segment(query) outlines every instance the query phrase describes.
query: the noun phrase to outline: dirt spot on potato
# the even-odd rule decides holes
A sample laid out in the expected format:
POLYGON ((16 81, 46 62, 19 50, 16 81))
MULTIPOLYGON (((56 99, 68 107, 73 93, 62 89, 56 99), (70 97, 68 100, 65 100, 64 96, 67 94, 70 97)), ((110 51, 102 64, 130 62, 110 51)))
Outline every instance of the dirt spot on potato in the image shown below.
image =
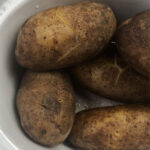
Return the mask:
POLYGON ((45 36, 43 37, 44 41, 47 37, 45 36))
POLYGON ((55 46, 56 44, 57 46, 58 42, 54 37, 53 42, 55 46))
POLYGON ((47 132, 44 128, 41 132, 42 135, 45 135, 47 132))

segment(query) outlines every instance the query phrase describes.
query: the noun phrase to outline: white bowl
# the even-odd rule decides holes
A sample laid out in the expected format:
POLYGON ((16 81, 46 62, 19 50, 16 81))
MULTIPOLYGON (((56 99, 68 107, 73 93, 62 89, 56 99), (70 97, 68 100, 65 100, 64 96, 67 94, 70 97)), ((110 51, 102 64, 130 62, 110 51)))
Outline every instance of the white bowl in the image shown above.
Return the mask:
MULTIPOLYGON (((15 61, 14 52, 16 41, 17 34, 21 26, 25 21, 29 17, 36 13, 48 8, 53 7, 60 5, 70 4, 81 0, 0 0, 0 150, 44 150, 48 149, 55 150, 69 150, 72 149, 62 144, 57 147, 53 148, 49 148, 43 147, 33 142, 24 134, 20 127, 17 117, 15 107, 15 96, 19 81, 22 73, 21 68, 17 65, 15 61)), ((119 22, 138 13, 142 11, 150 8, 150 0, 104 0, 111 5, 115 12, 119 22)), ((87 105, 92 105, 92 107, 99 106, 113 105, 117 103, 109 101, 104 101, 99 97, 89 93, 84 92, 84 96, 86 96, 86 98, 78 96, 78 104, 76 105, 82 110, 84 105, 89 106, 87 105), (95 99, 91 101, 94 103, 91 103, 90 99, 95 99), (82 107, 80 108, 80 103, 82 107)))

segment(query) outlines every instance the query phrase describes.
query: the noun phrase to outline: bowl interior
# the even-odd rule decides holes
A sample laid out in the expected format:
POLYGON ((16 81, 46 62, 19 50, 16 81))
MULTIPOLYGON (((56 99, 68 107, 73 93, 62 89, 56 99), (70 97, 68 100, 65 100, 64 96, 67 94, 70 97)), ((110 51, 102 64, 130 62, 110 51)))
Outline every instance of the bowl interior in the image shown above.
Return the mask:
MULTIPOLYGON (((23 72, 23 69, 17 65, 14 55, 14 50, 15 48, 17 35, 20 28, 26 19, 40 11, 51 7, 55 7, 61 5, 65 5, 75 3, 81 0, 6 0, 0 7, 0 47, 1 51, 0 56, 0 99, 1 97, 0 104, 0 149, 7 150, 34 150, 32 149, 41 150, 49 149, 54 150, 69 150, 73 149, 63 144, 57 147, 53 148, 49 148, 43 147, 33 142, 28 138, 26 136, 22 131, 18 122, 15 107, 15 97, 19 82, 23 72)), ((142 11, 150 8, 150 0, 111 0, 103 0, 111 5, 116 15, 119 22, 138 13, 142 11)), ((92 107, 112 105, 118 104, 108 100, 104 101, 104 99, 98 96, 93 94, 86 91, 83 91, 81 95, 78 91, 77 98, 77 103, 78 111, 86 108, 90 106, 92 107)))

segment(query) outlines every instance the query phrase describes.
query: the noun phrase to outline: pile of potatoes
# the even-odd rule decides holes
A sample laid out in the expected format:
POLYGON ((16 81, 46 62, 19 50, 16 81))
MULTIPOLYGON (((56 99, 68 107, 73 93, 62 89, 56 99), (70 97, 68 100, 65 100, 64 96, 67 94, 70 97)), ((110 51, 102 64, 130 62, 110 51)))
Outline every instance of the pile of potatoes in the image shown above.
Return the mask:
POLYGON ((23 77, 16 99, 17 110, 20 122, 23 129, 28 136, 36 142, 45 146, 53 147, 63 142, 67 139, 74 146, 86 150, 150 150, 150 104, 148 104, 150 101, 150 10, 146 11, 125 21, 117 27, 117 22, 114 13, 108 4, 96 1, 84 1, 71 5, 53 8, 44 11, 28 19, 22 27, 18 35, 17 43, 15 54, 17 62, 27 70, 23 77), (115 101, 123 102, 124 105, 90 109, 75 114, 75 93, 71 79, 75 81, 79 87, 85 88, 99 95, 115 101))

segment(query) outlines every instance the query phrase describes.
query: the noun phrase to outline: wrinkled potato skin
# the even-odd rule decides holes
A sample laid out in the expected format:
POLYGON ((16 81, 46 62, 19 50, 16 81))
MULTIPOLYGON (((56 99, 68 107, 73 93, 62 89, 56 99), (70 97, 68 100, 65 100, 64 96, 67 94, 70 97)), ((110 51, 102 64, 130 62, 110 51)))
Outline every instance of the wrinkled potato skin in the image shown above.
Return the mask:
POLYGON ((24 77, 20 88, 17 95, 17 101, 16 99, 17 109, 19 114, 22 127, 27 134, 35 141, 43 145, 48 146, 54 146, 63 142, 69 134, 73 124, 75 111, 75 106, 74 93, 72 87, 68 78, 65 74, 56 72, 38 73, 40 72, 27 72, 24 77))
POLYGON ((140 73, 144 75, 149 78, 150 78, 150 50, 149 52, 150 46, 150 25, 149 27, 150 21, 150 10, 148 10, 134 17, 127 22, 122 24, 118 31, 117 36, 118 51, 127 63, 140 73))
POLYGON ((150 148, 150 141, 149 143, 150 135, 150 106, 149 106, 137 104, 135 105, 129 105, 110 107, 93 109, 85 111, 83 111, 77 114, 75 118, 75 122, 71 133, 69 139, 74 146, 87 150, 149 150, 150 148))
POLYGON ((137 72, 125 63, 124 62, 121 58, 116 52, 116 51, 112 49, 108 49, 108 51, 104 52, 104 54, 98 57, 94 60, 80 65, 73 68, 72 70, 74 78, 82 85, 92 91, 102 96, 115 100, 123 102, 131 103, 138 102, 149 102, 150 100, 150 80, 145 77, 137 72))
POLYGON ((114 15, 111 9, 107 4, 98 2, 93 2, 85 1, 73 5, 49 9, 38 14, 30 18, 23 26, 18 36, 17 45, 15 52, 16 58, 19 64, 27 68, 34 70, 38 70, 42 71, 46 70, 63 68, 74 65, 80 63, 97 55, 109 41, 115 31, 116 27, 116 20, 114 15))

